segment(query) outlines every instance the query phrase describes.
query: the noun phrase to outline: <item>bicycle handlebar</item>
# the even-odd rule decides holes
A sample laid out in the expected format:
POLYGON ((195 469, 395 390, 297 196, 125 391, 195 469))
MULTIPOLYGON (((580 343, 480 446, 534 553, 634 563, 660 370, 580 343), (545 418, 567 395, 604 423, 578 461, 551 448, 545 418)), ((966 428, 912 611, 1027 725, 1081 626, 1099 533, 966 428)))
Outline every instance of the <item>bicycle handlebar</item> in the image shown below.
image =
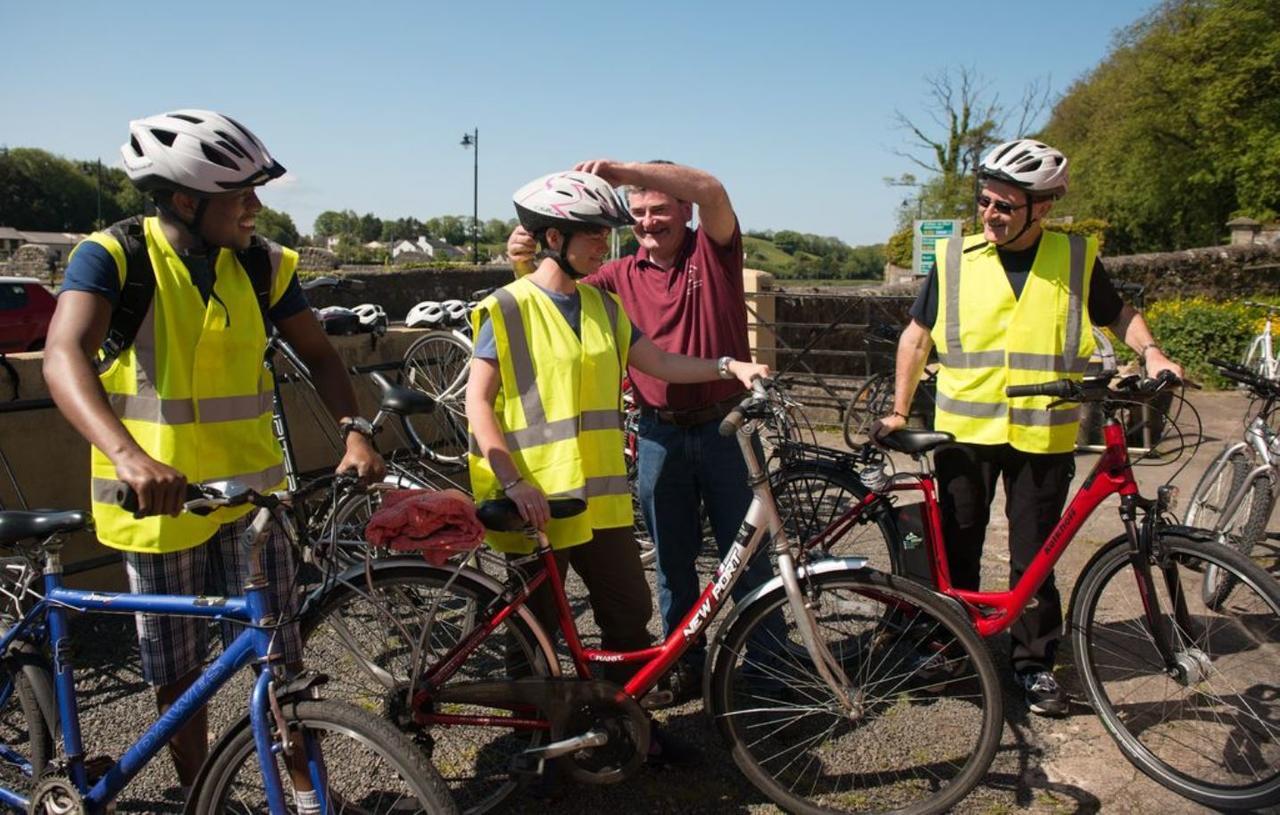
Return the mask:
POLYGON ((1246 386, 1257 395, 1265 397, 1280 398, 1280 383, 1261 376, 1244 366, 1217 358, 1210 358, 1208 362, 1218 368, 1220 374, 1226 378, 1246 386))
POLYGON ((319 288, 330 288, 341 291, 357 291, 365 288, 365 282, 357 279, 347 278, 338 278, 330 276, 324 276, 301 282, 300 285, 304 291, 319 288))
POLYGON ((1181 385, 1194 388, 1200 387, 1189 380, 1181 379, 1167 369, 1154 378, 1144 378, 1136 376, 1127 376, 1116 381, 1114 390, 1110 387, 1112 375, 1085 378, 1081 381, 1066 379, 1029 385, 1007 386, 1005 392, 1008 397, 1048 396, 1072 402, 1099 402, 1122 397, 1132 399, 1152 396, 1169 388, 1181 385))
MULTIPOLYGON (((250 500, 253 493, 247 486, 234 481, 224 482, 223 489, 187 483, 183 510, 196 515, 208 515, 218 508, 243 503, 250 500)), ((133 514, 135 518, 146 517, 139 513, 139 496, 131 486, 126 484, 117 488, 114 498, 117 505, 122 509, 133 514)))
POLYGON ((773 380, 756 377, 753 381, 751 393, 732 409, 722 421, 719 427, 719 434, 724 437, 731 437, 738 431, 751 408, 767 398, 769 389, 776 388, 777 384, 773 380))

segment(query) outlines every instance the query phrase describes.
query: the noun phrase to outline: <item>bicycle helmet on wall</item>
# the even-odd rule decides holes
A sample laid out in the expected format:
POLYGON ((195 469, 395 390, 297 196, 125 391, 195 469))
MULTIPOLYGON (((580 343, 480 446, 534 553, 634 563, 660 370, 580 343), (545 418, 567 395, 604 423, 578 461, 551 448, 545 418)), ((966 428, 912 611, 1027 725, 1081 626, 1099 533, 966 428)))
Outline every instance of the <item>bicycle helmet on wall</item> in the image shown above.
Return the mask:
POLYGON ((469 316, 469 310, 466 303, 457 299, 451 299, 445 301, 441 304, 444 309, 446 317, 446 322, 454 325, 465 323, 469 316))
POLYGON ((415 305, 409 312, 405 320, 406 326, 410 328, 433 328, 439 326, 445 320, 445 312, 441 303, 434 301, 422 301, 415 305))
POLYGON ((286 169, 269 154, 264 144, 250 131, 231 118, 215 112, 195 109, 181 109, 129 122, 130 139, 121 148, 126 173, 132 182, 142 191, 179 190, 201 196, 261 185, 284 174, 286 169))
POLYGON ((352 309, 339 306, 330 306, 316 310, 316 315, 327 335, 347 335, 359 333, 362 328, 360 318, 352 309))
POLYGON ((361 325, 365 331, 371 331, 375 333, 385 333, 389 325, 389 320, 384 310, 380 305, 368 303, 362 303, 350 309, 358 316, 361 325))
POLYGON ((1035 198, 1056 198, 1066 194, 1069 184, 1067 158, 1059 151, 1043 143, 1029 139, 1019 139, 997 145, 982 159, 979 169, 980 177, 1004 181, 1026 190, 1035 198))
POLYGON ((628 208, 608 182, 596 175, 578 171, 567 171, 550 174, 534 180, 517 190, 513 198, 520 224, 546 246, 547 255, 555 260, 566 273, 575 277, 581 276, 567 261, 567 246, 573 234, 584 229, 619 228, 635 224, 628 208), (545 231, 551 228, 557 229, 565 237, 559 249, 552 252, 545 242, 545 231))

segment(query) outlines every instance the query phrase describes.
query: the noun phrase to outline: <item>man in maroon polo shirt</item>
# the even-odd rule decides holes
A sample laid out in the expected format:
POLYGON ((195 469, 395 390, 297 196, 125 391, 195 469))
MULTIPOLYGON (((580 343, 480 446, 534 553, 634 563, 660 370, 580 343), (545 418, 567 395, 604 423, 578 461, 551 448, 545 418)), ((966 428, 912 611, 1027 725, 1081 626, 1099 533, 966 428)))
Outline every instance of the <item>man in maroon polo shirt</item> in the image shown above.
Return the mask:
MULTIPOLYGON (((594 160, 581 163, 574 169, 598 175, 615 186, 625 186, 640 248, 635 255, 605 264, 585 282, 617 293, 632 321, 657 345, 666 351, 702 357, 750 360, 743 280, 742 236, 729 196, 720 181, 704 171, 663 161, 640 163, 594 160), (696 204, 700 226, 689 228, 696 204)), ((741 384, 732 380, 702 384, 670 384, 631 369, 629 373, 640 407, 637 493, 657 550, 659 604, 666 634, 675 629, 698 598, 701 588, 694 564, 702 544, 700 508, 705 507, 722 556, 730 548, 751 500, 743 458, 735 439, 720 437, 717 424, 744 395, 741 384)), ((673 673, 670 684, 677 701, 700 696, 704 652, 701 646, 689 650, 673 673)), ((759 557, 734 589, 736 601, 772 576, 767 557, 759 557)), ((536 246, 531 236, 518 227, 508 240, 508 254, 517 265, 533 259, 536 246)), ((767 642, 749 650, 767 654, 767 642)))

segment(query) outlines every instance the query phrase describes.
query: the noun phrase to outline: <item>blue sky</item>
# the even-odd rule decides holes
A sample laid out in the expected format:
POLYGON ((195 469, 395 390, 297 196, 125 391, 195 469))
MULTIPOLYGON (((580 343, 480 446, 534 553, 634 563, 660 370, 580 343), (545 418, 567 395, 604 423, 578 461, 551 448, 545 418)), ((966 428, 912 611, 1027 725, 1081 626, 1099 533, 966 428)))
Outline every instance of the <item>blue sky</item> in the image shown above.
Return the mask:
POLYGON ((473 156, 458 143, 474 126, 480 129, 479 217, 513 217, 510 194, 526 180, 588 158, 665 158, 707 169, 721 178, 731 194, 744 229, 790 229, 836 236, 855 245, 883 241, 905 190, 888 188, 882 179, 914 168, 894 151, 907 148, 907 135, 895 126, 894 111, 927 122, 925 76, 956 66, 972 66, 1003 101, 1015 102, 1030 79, 1048 76, 1056 96, 1105 57, 1115 32, 1150 11, 1152 0, 1079 0, 1070 3, 816 2, 400 2, 77 2, 0 0, 0 112, 0 145, 39 147, 74 158, 100 158, 117 166, 129 119, 183 106, 226 111, 256 131, 291 174, 262 192, 267 205, 289 212, 305 233, 322 210, 351 208, 385 217, 471 213, 473 156))

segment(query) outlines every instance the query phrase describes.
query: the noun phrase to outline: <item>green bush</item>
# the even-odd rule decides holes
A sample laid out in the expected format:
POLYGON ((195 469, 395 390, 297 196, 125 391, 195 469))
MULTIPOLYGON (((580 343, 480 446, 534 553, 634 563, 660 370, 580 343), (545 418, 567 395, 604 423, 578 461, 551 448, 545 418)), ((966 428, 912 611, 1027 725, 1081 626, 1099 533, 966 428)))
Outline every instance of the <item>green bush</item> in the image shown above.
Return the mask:
POLYGON ((1233 361, 1240 361, 1254 336, 1261 330, 1262 320, 1259 311, 1238 301, 1216 301, 1201 297, 1157 301, 1143 313, 1153 333, 1168 356, 1182 364, 1190 377, 1217 387, 1227 384, 1207 360, 1215 357, 1233 361))
POLYGON ((911 224, 895 233, 889 238, 884 247, 884 253, 886 261, 896 266, 908 269, 912 268, 914 247, 914 228, 911 224))

